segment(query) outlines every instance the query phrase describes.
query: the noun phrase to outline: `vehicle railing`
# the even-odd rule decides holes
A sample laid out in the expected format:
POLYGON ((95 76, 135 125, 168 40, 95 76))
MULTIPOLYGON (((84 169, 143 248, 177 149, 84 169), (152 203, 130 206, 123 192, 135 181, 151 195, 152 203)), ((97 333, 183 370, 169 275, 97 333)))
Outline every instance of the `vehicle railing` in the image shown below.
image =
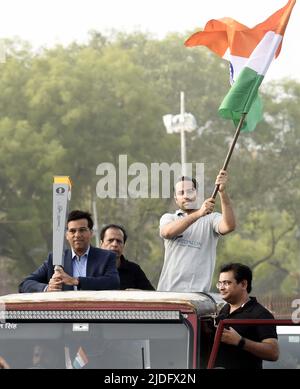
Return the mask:
POLYGON ((214 368, 217 355, 221 341, 221 337, 223 332, 224 327, 227 325, 260 325, 258 326, 264 325, 287 326, 299 326, 299 324, 289 319, 225 319, 220 321, 218 325, 215 336, 213 345, 208 363, 207 369, 212 369, 214 368))

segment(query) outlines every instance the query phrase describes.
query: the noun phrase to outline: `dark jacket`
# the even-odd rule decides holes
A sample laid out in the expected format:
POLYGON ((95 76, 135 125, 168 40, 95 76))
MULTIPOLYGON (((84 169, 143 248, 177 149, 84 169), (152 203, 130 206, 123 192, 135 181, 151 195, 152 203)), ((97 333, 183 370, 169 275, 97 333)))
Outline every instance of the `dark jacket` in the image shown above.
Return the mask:
MULTIPOLYGON (((109 251, 98 248, 90 247, 87 262, 86 277, 79 277, 79 290, 106 290, 119 289, 120 283, 117 269, 116 268, 116 258, 115 254, 109 251)), ((19 286, 19 293, 38 292, 43 292, 54 272, 52 257, 52 253, 50 253, 46 261, 36 270, 24 279, 19 286)), ((68 248, 64 254, 64 271, 71 276, 73 275, 72 258, 72 251, 68 248)), ((63 285, 63 290, 73 290, 74 286, 63 285)))
POLYGON ((124 256, 121 256, 120 261, 120 266, 118 269, 120 280, 120 289, 122 290, 130 288, 146 290, 155 290, 143 271, 139 265, 133 262, 126 260, 124 256))

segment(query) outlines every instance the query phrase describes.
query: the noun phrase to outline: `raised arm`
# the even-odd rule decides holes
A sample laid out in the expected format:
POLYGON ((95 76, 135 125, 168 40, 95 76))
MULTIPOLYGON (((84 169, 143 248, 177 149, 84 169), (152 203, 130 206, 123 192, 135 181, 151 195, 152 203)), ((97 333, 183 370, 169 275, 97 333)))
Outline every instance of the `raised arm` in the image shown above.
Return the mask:
POLYGON ((228 175, 225 170, 221 170, 218 175, 215 183, 219 186, 219 193, 221 204, 222 214, 222 218, 219 223, 219 230, 220 234, 224 235, 235 230, 236 224, 234 213, 229 196, 226 192, 226 184, 228 179, 228 175))
POLYGON ((171 221, 168 223, 160 227, 160 235, 165 239, 171 239, 181 234, 189 227, 200 218, 213 212, 215 201, 212 197, 204 201, 200 209, 196 210, 181 218, 176 220, 171 221))

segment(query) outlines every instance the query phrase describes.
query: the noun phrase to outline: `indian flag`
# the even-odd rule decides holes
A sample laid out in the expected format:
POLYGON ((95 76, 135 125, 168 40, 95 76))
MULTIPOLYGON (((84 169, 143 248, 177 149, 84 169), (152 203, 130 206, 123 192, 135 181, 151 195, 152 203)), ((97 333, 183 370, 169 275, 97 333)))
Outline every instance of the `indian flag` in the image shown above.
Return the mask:
POLYGON ((75 358, 73 362, 73 367, 76 369, 82 369, 88 362, 88 358, 82 347, 79 347, 78 351, 75 358))
POLYGON ((252 28, 251 29, 231 18, 224 18, 217 20, 210 20, 206 25, 204 31, 198 32, 192 35, 185 43, 186 46, 193 46, 204 45, 221 57, 230 62, 230 75, 232 86, 230 90, 219 107, 219 113, 223 118, 232 119, 237 126, 242 115, 247 113, 247 117, 242 130, 249 131, 254 130, 257 124, 262 118, 262 104, 258 94, 258 90, 273 59, 279 55, 283 38, 290 15, 295 4, 296 0, 289 0, 287 4, 276 12, 263 22, 252 28))

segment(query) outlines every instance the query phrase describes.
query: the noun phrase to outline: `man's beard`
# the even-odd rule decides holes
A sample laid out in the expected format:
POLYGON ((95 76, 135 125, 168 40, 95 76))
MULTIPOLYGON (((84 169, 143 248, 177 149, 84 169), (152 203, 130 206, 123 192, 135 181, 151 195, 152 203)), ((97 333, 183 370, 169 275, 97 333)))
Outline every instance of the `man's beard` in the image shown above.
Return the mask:
POLYGON ((187 202, 183 204, 183 210, 195 210, 201 207, 198 206, 197 198, 196 200, 195 198, 195 200, 187 202))

